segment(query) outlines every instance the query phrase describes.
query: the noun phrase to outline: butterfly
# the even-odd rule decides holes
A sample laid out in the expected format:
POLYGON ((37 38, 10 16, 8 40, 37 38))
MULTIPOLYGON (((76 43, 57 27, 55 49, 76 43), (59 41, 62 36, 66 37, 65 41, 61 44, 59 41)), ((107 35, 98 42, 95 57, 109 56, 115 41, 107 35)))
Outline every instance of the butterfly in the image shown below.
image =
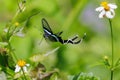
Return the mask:
POLYGON ((77 41, 74 41, 79 37, 77 35, 70 39, 65 39, 67 40, 62 39, 62 37, 60 35, 64 32, 62 31, 55 34, 55 32, 54 34, 50 27, 48 23, 45 18, 42 18, 42 25, 44 32, 43 37, 44 35, 44 38, 49 40, 53 42, 60 42, 62 44, 66 44, 70 43, 73 44, 77 44, 81 42, 86 36, 86 32, 83 37, 84 38, 82 38, 77 41))

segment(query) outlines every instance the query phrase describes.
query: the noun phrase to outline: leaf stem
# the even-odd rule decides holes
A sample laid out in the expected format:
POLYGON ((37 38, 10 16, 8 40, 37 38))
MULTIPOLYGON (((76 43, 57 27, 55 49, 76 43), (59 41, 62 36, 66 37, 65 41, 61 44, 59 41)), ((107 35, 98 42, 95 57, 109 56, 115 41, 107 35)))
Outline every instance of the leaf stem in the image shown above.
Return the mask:
POLYGON ((71 26, 76 18, 77 17, 78 17, 84 6, 87 4, 88 0, 78 0, 77 4, 76 5, 71 11, 68 15, 66 20, 65 21, 63 27, 65 32, 70 26, 71 26))
POLYGON ((12 52, 12 48, 10 42, 8 40, 8 47, 10 51, 11 52, 9 52, 13 59, 16 64, 17 61, 17 57, 14 52, 13 50, 12 52))

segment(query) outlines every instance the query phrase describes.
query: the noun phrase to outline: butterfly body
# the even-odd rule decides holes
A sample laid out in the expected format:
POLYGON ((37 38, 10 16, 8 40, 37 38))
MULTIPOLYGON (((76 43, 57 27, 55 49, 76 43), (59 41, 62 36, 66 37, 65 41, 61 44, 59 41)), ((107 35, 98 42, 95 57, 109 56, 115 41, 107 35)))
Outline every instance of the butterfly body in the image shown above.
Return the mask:
POLYGON ((61 37, 59 37, 54 34, 49 34, 51 35, 46 34, 42 35, 44 36, 44 38, 49 40, 53 42, 59 42, 60 38, 61 37))
POLYGON ((61 37, 56 35, 57 34, 54 34, 48 30, 44 27, 44 35, 43 33, 44 38, 49 40, 53 42, 62 42, 62 41, 61 37))
MULTIPOLYGON (((58 33, 54 34, 51 29, 47 21, 43 18, 42 21, 42 25, 44 32, 43 37, 44 35, 44 38, 49 40, 53 42, 59 42, 63 44, 67 43, 76 44, 80 43, 82 40, 82 39, 79 40, 75 42, 73 41, 75 40, 79 37, 77 36, 76 36, 71 39, 65 40, 64 41, 60 35, 63 33, 62 31, 58 33)), ((84 38, 86 36, 85 34, 84 38)))

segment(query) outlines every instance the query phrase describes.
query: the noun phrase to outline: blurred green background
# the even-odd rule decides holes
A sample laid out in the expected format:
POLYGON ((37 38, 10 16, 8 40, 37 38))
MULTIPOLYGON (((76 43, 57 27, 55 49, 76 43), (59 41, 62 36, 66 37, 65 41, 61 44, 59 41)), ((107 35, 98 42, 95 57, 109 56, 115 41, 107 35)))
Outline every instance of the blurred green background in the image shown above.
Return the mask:
MULTIPOLYGON (((37 15, 31 17, 30 19, 25 26, 25 36, 24 38, 16 37, 12 37, 11 41, 12 45, 12 46, 15 50, 15 53, 19 59, 25 59, 27 60, 32 56, 36 54, 44 54, 51 51, 56 48, 59 47, 59 49, 55 52, 47 57, 44 61, 40 62, 42 63, 46 66, 47 70, 52 70, 53 68, 57 68, 59 69, 61 73, 60 75, 66 80, 69 74, 70 75, 74 75, 79 73, 80 72, 93 72, 94 75, 99 77, 103 80, 110 80, 110 71, 102 64, 103 58, 106 54, 108 56, 111 61, 111 46, 110 29, 108 20, 104 18, 105 19, 99 19, 98 16, 99 13, 95 12, 95 8, 99 6, 99 3, 103 0, 49 0, 27 0, 26 3, 26 9, 24 12, 17 16, 16 22, 20 22, 20 26, 24 25, 26 20, 32 15, 38 13, 37 15), (80 44, 74 45, 70 44, 62 45, 59 43, 54 43, 48 42, 44 39, 41 38, 43 38, 43 31, 41 21, 42 18, 45 18, 48 22, 52 29, 54 33, 56 33, 60 31, 64 31, 62 35, 63 39, 67 39, 77 34, 78 34, 81 38, 85 32, 87 36, 84 41, 80 44), (41 40, 42 39, 42 40, 41 44, 39 44, 41 40)), ((15 14, 18 8, 17 4, 17 0, 0 0, 0 6, 1 4, 0 11, 0 35, 4 34, 3 30, 8 22, 11 21, 15 14)), ((120 36, 119 38, 120 30, 120 6, 120 2, 119 0, 113 1, 115 0, 110 0, 110 2, 116 2, 118 6, 115 18, 111 21, 113 22, 114 42, 114 53, 115 51, 114 58, 115 63, 116 61, 120 56, 120 36)), ((119 74, 120 74, 120 70, 118 69, 115 73, 115 80, 119 80, 120 79, 119 74)))

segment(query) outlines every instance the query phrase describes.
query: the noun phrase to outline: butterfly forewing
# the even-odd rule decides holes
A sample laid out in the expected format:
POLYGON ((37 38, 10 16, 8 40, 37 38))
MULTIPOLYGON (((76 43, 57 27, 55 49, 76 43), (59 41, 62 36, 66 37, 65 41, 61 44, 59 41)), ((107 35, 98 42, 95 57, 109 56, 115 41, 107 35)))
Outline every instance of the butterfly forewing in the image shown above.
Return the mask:
POLYGON ((46 34, 45 30, 52 34, 53 34, 53 33, 47 21, 43 18, 42 21, 42 26, 44 30, 44 31, 46 34))

